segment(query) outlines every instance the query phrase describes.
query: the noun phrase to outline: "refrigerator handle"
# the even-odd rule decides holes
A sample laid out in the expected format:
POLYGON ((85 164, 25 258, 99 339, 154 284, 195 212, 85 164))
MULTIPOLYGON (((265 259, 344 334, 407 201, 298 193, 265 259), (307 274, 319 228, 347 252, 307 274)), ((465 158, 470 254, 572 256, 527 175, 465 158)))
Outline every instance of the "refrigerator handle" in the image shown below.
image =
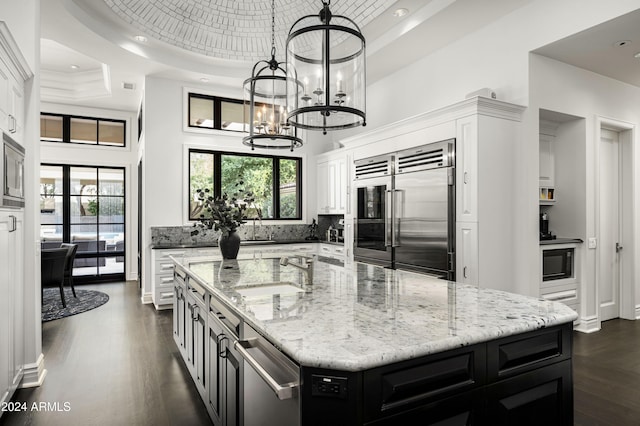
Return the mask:
POLYGON ((394 188, 392 197, 393 217, 392 243, 392 247, 400 247, 399 240, 399 234, 400 222, 399 224, 400 219, 400 215, 398 211, 398 207, 403 207, 403 203, 398 201, 397 194, 403 192, 394 188))
POLYGON ((390 240, 393 240, 392 233, 392 214, 393 210, 392 201, 392 190, 386 190, 385 193, 386 200, 385 201, 385 247, 391 246, 390 240))

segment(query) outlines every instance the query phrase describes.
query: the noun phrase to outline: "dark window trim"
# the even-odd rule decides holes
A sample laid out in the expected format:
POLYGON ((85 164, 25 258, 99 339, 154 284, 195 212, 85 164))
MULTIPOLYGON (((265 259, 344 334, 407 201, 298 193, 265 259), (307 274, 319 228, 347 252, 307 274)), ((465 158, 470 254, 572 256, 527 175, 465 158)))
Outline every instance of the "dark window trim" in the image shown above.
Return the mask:
POLYGON ((57 113, 41 112, 40 117, 47 116, 58 117, 62 117, 63 125, 63 140, 61 141, 40 138, 40 142, 65 143, 89 146, 100 146, 116 148, 127 148, 127 124, 126 120, 101 117, 94 117, 77 115, 61 114, 57 113), (71 120, 73 119, 96 120, 96 135, 97 139, 95 143, 83 142, 71 142, 71 120), (124 145, 117 145, 106 143, 100 143, 99 124, 101 122, 114 122, 123 124, 123 135, 124 145))
POLYGON ((198 219, 190 216, 191 208, 189 196, 191 192, 191 153, 199 153, 210 154, 214 156, 214 174, 213 178, 214 190, 214 197, 220 196, 222 191, 221 172, 221 160, 223 155, 228 155, 248 157, 255 157, 268 158, 272 159, 272 167, 273 175, 272 186, 274 205, 274 210, 276 217, 270 218, 263 218, 262 221, 291 220, 302 220, 302 201, 303 197, 302 172, 302 158, 286 156, 247 153, 227 151, 222 151, 193 148, 189 148, 188 153, 188 169, 187 194, 186 201, 189 214, 188 221, 197 221, 198 219), (280 200, 279 187, 280 173, 278 165, 280 159, 287 160, 295 160, 297 165, 298 186, 297 207, 297 217, 280 217, 280 200))
MULTIPOLYGON (((123 196, 109 196, 123 198, 123 222, 111 222, 103 225, 123 225, 125 238, 126 238, 126 214, 127 210, 126 193, 126 167, 114 166, 84 165, 51 163, 41 163, 41 166, 61 167, 63 174, 63 191, 62 195, 63 207, 62 236, 62 242, 70 243, 71 237, 71 178, 70 174, 72 168, 91 168, 96 169, 96 183, 98 187, 100 183, 99 170, 102 169, 123 170, 123 196)), ((93 275, 82 275, 74 276, 74 282, 79 283, 88 283, 110 281, 120 281, 125 280, 127 268, 126 246, 124 250, 106 251, 98 251, 95 253, 77 253, 76 258, 104 258, 118 256, 124 257, 124 272, 120 273, 93 275)), ((95 225, 99 236, 101 223, 97 215, 95 225)), ((99 204, 99 196, 97 198, 99 204)))
POLYGON ((187 117, 187 127, 191 129, 196 129, 217 130, 238 133, 242 133, 242 131, 234 130, 230 130, 222 128, 222 110, 221 106, 222 102, 244 105, 244 101, 242 100, 217 96, 204 94, 193 92, 188 92, 187 101, 188 114, 187 117), (209 100, 213 102, 213 127, 199 126, 191 125, 191 98, 196 98, 209 100))

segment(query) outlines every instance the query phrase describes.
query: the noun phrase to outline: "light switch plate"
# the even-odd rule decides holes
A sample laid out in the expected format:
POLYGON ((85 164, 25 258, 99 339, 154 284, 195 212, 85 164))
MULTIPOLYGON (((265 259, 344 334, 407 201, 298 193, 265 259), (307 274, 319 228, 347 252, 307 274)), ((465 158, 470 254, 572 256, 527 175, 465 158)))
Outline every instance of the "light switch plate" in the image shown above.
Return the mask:
POLYGON ((588 238, 588 248, 591 249, 595 249, 597 246, 597 240, 595 237, 592 237, 588 238))

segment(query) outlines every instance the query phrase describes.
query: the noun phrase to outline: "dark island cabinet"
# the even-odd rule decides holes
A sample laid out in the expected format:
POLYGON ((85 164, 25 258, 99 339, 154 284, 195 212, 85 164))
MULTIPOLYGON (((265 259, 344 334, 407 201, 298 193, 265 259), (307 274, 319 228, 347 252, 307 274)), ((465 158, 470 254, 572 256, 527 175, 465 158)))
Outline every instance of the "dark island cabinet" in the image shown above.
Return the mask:
POLYGON ((471 425, 573 425, 573 403, 571 353, 572 323, 560 325, 451 350, 359 372, 350 372, 302 367, 301 408, 303 425, 471 425))

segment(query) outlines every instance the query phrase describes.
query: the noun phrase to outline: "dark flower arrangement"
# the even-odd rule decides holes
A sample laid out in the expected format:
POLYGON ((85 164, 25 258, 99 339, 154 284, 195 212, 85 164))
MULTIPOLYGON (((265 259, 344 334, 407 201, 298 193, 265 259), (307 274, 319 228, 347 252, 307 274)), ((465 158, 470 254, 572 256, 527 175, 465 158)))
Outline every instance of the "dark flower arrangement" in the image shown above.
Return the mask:
MULTIPOLYGON (((240 181, 235 185, 236 191, 231 195, 224 193, 218 197, 213 197, 210 193, 210 189, 196 189, 198 199, 202 204, 202 212, 198 220, 199 222, 193 225, 222 232, 223 235, 227 235, 231 232, 236 231, 240 225, 246 223, 246 210, 254 201, 254 197, 252 193, 243 189, 244 182, 240 181)), ((196 235, 199 231, 195 231, 191 234, 196 235)))

